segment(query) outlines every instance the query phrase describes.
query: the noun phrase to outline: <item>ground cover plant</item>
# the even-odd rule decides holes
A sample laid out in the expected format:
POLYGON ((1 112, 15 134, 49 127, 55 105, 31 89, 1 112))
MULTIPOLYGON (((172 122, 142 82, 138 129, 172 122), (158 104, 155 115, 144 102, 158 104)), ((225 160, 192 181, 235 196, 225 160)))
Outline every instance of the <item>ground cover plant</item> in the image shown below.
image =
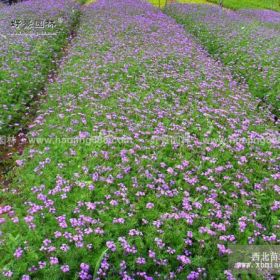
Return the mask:
POLYGON ((55 60, 59 58, 63 47, 66 43, 72 27, 76 21, 78 14, 78 7, 76 2, 63 0, 55 1, 32 0, 1 8, 0 21, 0 81, 0 134, 3 135, 13 133, 20 125, 22 118, 30 106, 30 103, 44 86, 47 80, 49 72, 55 66, 55 60))
POLYGON ((10 175, 12 182, 8 188, 2 187, 0 214, 1 231, 0 240, 2 279, 189 279, 233 279, 227 267, 228 244, 279 244, 279 193, 279 134, 267 111, 258 112, 257 104, 245 85, 238 85, 228 70, 215 61, 172 19, 147 3, 134 0, 102 0, 84 8, 80 28, 56 81, 48 86, 48 96, 30 127, 29 146, 17 160, 17 167, 10 175))
POLYGON ((233 9, 237 10, 242 9, 269 9, 276 10, 280 11, 280 4, 278 0, 221 0, 223 1, 217 0, 208 0, 206 1, 211 2, 216 4, 220 4, 218 3, 222 2, 224 7, 233 9))
POLYGON ((177 21, 185 26, 188 31, 192 32, 215 58, 220 59, 230 68, 237 78, 245 79, 249 86, 251 92, 263 102, 269 104, 273 113, 279 116, 280 102, 280 77, 279 73, 280 65, 280 30, 276 28, 271 28, 271 24, 262 22, 247 16, 242 13, 227 10, 223 10, 216 6, 212 5, 185 5, 175 4, 169 6, 166 10, 167 14, 173 16, 177 21))

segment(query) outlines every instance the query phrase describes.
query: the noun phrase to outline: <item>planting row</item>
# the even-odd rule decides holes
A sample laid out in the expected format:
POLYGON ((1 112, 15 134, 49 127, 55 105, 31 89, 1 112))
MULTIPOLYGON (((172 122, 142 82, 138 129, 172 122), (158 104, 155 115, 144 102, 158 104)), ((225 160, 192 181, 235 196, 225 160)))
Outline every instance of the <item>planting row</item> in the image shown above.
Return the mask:
POLYGON ((276 28, 280 28, 280 13, 275 11, 267 10, 255 10, 251 9, 253 10, 241 10, 240 9, 239 14, 250 17, 251 19, 261 21, 261 22, 266 24, 266 26, 270 26, 276 28))
MULTIPOLYGON (((237 78, 245 78, 249 86, 251 92, 264 103, 269 104, 273 113, 279 116, 280 112, 280 77, 279 73, 280 65, 280 28, 272 28, 270 23, 259 12, 251 12, 252 16, 244 15, 246 12, 238 12, 223 10, 215 6, 205 5, 185 5, 175 4, 169 6, 165 11, 186 27, 186 29, 195 35, 215 58, 221 59, 231 70, 237 78), (258 17, 261 21, 256 20, 258 17)), ((277 26, 277 17, 275 14, 275 27, 277 26)))
POLYGON ((47 98, 30 129, 29 139, 30 145, 17 160, 17 166, 11 175, 12 183, 0 198, 4 202, 0 208, 1 233, 0 239, 2 278, 19 279, 185 279, 232 279, 227 267, 228 244, 279 244, 279 214, 280 186, 276 184, 280 177, 279 165, 279 135, 265 112, 256 112, 257 105, 245 85, 238 86, 228 71, 208 56, 206 52, 187 35, 181 26, 150 4, 135 0, 102 0, 85 8, 77 36, 55 83, 49 85, 47 98))
POLYGON ((31 101, 35 99, 39 91, 43 89, 44 85, 47 80, 50 70, 54 67, 55 61, 60 55, 63 47, 65 45, 71 29, 77 18, 77 4, 73 1, 62 0, 56 1, 31 0, 11 6, 7 6, 1 9, 0 22, 0 35, 1 39, 0 48, 0 78, 2 82, 0 84, 0 134, 4 135, 15 131, 20 125, 23 115, 28 112, 31 101))

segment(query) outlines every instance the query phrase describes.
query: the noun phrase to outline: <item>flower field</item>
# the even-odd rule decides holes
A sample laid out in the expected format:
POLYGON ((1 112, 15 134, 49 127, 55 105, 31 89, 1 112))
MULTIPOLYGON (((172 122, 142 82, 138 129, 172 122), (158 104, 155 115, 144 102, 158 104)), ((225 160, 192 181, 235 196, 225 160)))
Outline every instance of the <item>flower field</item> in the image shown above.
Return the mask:
MULTIPOLYGON (((188 279, 235 279, 228 267, 229 245, 239 244, 270 245, 279 244, 280 206, 279 130, 270 111, 264 108, 260 110, 258 101, 250 92, 250 84, 240 83, 231 74, 232 69, 213 59, 201 45, 173 19, 149 3, 138 0, 99 0, 92 4, 81 7, 79 28, 57 72, 57 77, 45 85, 45 97, 41 102, 35 118, 28 126, 28 143, 22 155, 15 155, 15 167, 7 175, 9 185, 0 185, 0 279, 45 279, 58 280, 69 279, 122 280, 139 279, 188 279)), ((174 5, 169 14, 186 15, 185 7, 180 14, 174 5)), ((266 279, 273 279, 271 275, 266 275, 266 279)), ((277 31, 269 27, 272 34, 277 31)), ((253 279, 264 279, 257 276, 253 279)))
POLYGON ((175 18, 180 23, 181 23, 200 40, 207 49, 215 58, 220 59, 229 67, 236 77, 240 79, 244 78, 248 84, 251 92, 262 101, 260 103, 266 103, 270 106, 273 113, 279 116, 280 112, 280 101, 279 97, 280 85, 280 77, 279 73, 280 65, 280 33, 279 24, 271 25, 272 20, 275 24, 279 19, 279 13, 269 13, 269 20, 263 16, 264 12, 251 12, 249 17, 246 12, 237 12, 226 10, 221 10, 218 6, 202 5, 186 5, 174 4, 167 7, 167 13, 175 18))
POLYGON ((0 133, 2 136, 18 129, 21 121, 28 109, 31 101, 36 98, 36 94, 44 87, 51 69, 55 67, 55 60, 60 56, 62 48, 67 42, 67 38, 77 17, 77 4, 73 1, 60 0, 58 1, 53 0, 49 1, 37 0, 20 3, 12 6, 7 6, 1 9, 0 20, 0 36, 1 40, 0 47, 0 77, 4 82, 0 84, 0 133), (42 28, 42 21, 48 21, 48 25, 42 28))

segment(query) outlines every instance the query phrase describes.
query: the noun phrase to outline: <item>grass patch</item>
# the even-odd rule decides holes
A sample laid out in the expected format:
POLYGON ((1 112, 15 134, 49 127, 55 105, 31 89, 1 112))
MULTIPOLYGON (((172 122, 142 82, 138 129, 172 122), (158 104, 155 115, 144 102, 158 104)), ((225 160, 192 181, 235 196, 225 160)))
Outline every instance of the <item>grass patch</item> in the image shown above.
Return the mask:
POLYGON ((80 4, 84 5, 85 3, 87 5, 95 2, 96 1, 98 0, 78 0, 80 4))
MULTIPOLYGON (((279 0, 223 0, 223 6, 228 8, 236 10, 243 9, 269 9, 273 10, 280 11, 280 4, 279 0)), ((219 3, 219 0, 208 0, 208 2, 211 2, 217 4, 219 3)))

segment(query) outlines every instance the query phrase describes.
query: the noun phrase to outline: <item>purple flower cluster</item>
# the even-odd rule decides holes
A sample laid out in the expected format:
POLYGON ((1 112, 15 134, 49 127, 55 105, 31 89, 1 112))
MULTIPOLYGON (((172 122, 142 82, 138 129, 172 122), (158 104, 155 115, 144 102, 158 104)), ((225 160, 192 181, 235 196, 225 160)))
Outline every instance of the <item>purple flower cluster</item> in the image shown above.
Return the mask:
POLYGON ((259 21, 266 23, 276 24, 280 24, 280 13, 275 11, 269 10, 249 9, 251 10, 242 10, 238 11, 239 14, 247 16, 253 19, 257 19, 259 21))
POLYGON ((92 279, 92 275, 90 273, 90 266, 88 264, 82 263, 81 263, 80 267, 81 271, 79 273, 79 278, 82 280, 90 280, 92 279))
POLYGON ((56 81, 48 87, 48 95, 30 129, 29 137, 48 141, 30 144, 20 158, 23 164, 15 168, 10 188, 3 188, 3 199, 0 207, 1 229, 0 242, 6 257, 0 260, 0 267, 8 268, 0 276, 18 279, 35 279, 54 275, 58 279, 147 279, 220 279, 233 277, 227 269, 228 244, 280 244, 279 202, 280 198, 279 141, 280 134, 267 111, 260 112, 246 85, 236 83, 229 70, 216 61, 172 19, 147 3, 139 0, 101 0, 84 8, 79 29, 56 81), (100 141, 87 142, 94 137, 99 137, 100 141))

